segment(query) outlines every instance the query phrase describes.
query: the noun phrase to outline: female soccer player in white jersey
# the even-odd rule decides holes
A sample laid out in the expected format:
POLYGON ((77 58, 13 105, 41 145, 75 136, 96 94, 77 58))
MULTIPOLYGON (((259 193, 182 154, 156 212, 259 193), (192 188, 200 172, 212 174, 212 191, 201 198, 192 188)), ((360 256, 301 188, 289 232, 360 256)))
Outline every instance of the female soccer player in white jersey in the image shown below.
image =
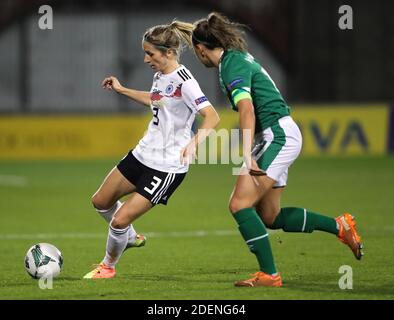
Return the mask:
POLYGON ((251 252, 255 254, 259 264, 260 270, 254 274, 253 278, 236 282, 235 286, 282 286, 281 277, 275 265, 265 225, 272 229, 282 229, 287 232, 305 232, 310 233, 317 229, 336 235, 341 241, 349 246, 357 259, 361 259, 362 253, 361 237, 356 232, 354 217, 347 213, 336 218, 329 217, 301 208, 291 207, 281 208, 280 199, 287 182, 288 169, 298 156, 301 150, 302 138, 300 130, 290 115, 290 109, 265 69, 247 52, 246 45, 241 27, 218 13, 210 13, 207 18, 196 21, 192 36, 193 44, 197 57, 205 66, 218 68, 220 85, 229 99, 233 109, 239 112, 239 127, 250 134, 243 136, 243 153, 245 160, 246 174, 238 176, 230 201, 229 208, 238 224, 240 232, 251 252))
POLYGON ((179 63, 179 56, 184 45, 191 46, 191 34, 193 25, 174 20, 171 24, 152 27, 144 33, 142 44, 145 53, 144 60, 155 72, 151 92, 139 91, 123 87, 116 78, 112 76, 104 79, 102 83, 103 88, 113 90, 151 108, 153 115, 146 134, 134 149, 130 151, 108 175, 92 199, 93 205, 109 223, 109 230, 105 257, 98 267, 83 277, 88 279, 115 277, 115 265, 126 248, 145 245, 145 236, 137 235, 131 223, 157 204, 166 204, 171 195, 181 183, 188 170, 188 165, 196 147, 219 122, 219 116, 201 90, 197 82, 187 68, 179 63), (197 112, 203 117, 203 121, 197 134, 192 138, 191 129, 197 112), (123 204, 118 200, 127 193, 132 195, 123 204))

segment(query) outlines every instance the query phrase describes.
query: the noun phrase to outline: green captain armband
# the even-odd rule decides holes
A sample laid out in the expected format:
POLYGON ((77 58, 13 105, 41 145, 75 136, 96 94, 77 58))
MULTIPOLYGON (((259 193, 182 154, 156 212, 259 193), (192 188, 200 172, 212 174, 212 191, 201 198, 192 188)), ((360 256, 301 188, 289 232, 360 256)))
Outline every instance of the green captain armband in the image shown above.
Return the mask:
POLYGON ((252 100, 252 98, 249 92, 243 89, 236 89, 232 91, 231 94, 234 104, 235 105, 237 105, 238 102, 243 99, 247 99, 252 100))

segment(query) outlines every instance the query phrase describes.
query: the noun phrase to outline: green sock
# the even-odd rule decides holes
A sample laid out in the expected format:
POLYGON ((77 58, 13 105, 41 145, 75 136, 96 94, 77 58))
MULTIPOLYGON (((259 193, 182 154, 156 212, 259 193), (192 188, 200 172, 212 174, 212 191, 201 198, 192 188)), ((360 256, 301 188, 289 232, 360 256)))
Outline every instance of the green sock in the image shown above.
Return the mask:
POLYGON ((310 233, 315 230, 319 230, 338 235, 338 232, 336 220, 333 218, 314 213, 302 208, 298 208, 290 207, 288 208, 282 208, 280 212, 276 218, 271 228, 274 229, 282 229, 287 232, 303 232, 310 233))
POLYGON ((257 214, 254 208, 247 208, 241 210, 234 214, 234 218, 235 218, 239 226, 239 230, 247 244, 251 252, 255 254, 257 258, 261 271, 268 274, 273 274, 277 273, 272 253, 267 231, 263 223, 257 214))

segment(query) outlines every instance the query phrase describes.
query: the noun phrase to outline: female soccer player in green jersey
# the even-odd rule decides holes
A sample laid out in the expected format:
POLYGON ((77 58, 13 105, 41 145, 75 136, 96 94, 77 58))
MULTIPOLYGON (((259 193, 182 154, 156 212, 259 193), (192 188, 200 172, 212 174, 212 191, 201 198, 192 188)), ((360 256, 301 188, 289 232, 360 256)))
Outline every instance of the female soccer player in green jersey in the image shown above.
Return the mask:
POLYGON ((239 112, 239 126, 243 133, 243 150, 244 162, 243 171, 238 177, 229 204, 229 208, 239 226, 239 230, 251 252, 256 255, 260 269, 251 279, 236 282, 235 286, 282 286, 281 277, 275 266, 267 232, 265 226, 271 229, 282 229, 286 232, 311 232, 319 230, 334 234, 344 243, 349 246, 357 259, 361 259, 362 249, 361 237, 357 233, 354 219, 348 212, 336 218, 324 216, 306 209, 293 207, 281 208, 280 203, 282 193, 287 182, 288 169, 301 152, 302 138, 299 128, 290 115, 290 110, 276 86, 266 71, 247 51, 242 25, 231 22, 221 14, 211 13, 205 18, 195 22, 192 37, 194 51, 201 62, 207 67, 219 68, 219 80, 222 89, 229 99, 233 109, 239 112))

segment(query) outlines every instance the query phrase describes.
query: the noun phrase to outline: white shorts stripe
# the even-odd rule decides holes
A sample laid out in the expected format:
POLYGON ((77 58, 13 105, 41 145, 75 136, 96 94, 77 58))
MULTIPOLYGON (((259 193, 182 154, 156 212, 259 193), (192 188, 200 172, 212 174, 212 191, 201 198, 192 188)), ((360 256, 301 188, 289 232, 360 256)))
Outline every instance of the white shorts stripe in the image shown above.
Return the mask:
POLYGON ((260 239, 264 238, 268 236, 268 232, 267 234, 257 237, 247 240, 246 243, 249 243, 260 239))
POLYGON ((169 172, 166 176, 162 185, 156 192, 154 196, 153 196, 151 201, 154 203, 155 203, 155 199, 157 198, 159 193, 160 193, 160 191, 164 189, 167 183, 170 178, 170 177, 171 174, 169 172))
POLYGON ((304 209, 304 220, 303 224, 302 229, 301 231, 304 232, 306 224, 306 209, 304 209))
POLYGON ((154 196, 151 201, 154 203, 159 203, 160 197, 161 192, 167 187, 171 180, 171 177, 172 173, 168 173, 163 183, 163 184, 159 190, 157 190, 156 194, 154 196))
POLYGON ((174 173, 169 174, 171 175, 169 181, 169 182, 165 188, 166 189, 163 189, 160 193, 159 195, 158 193, 158 198, 156 202, 154 203, 158 203, 158 202, 168 189, 171 184, 172 184, 175 179, 176 174, 174 173))

